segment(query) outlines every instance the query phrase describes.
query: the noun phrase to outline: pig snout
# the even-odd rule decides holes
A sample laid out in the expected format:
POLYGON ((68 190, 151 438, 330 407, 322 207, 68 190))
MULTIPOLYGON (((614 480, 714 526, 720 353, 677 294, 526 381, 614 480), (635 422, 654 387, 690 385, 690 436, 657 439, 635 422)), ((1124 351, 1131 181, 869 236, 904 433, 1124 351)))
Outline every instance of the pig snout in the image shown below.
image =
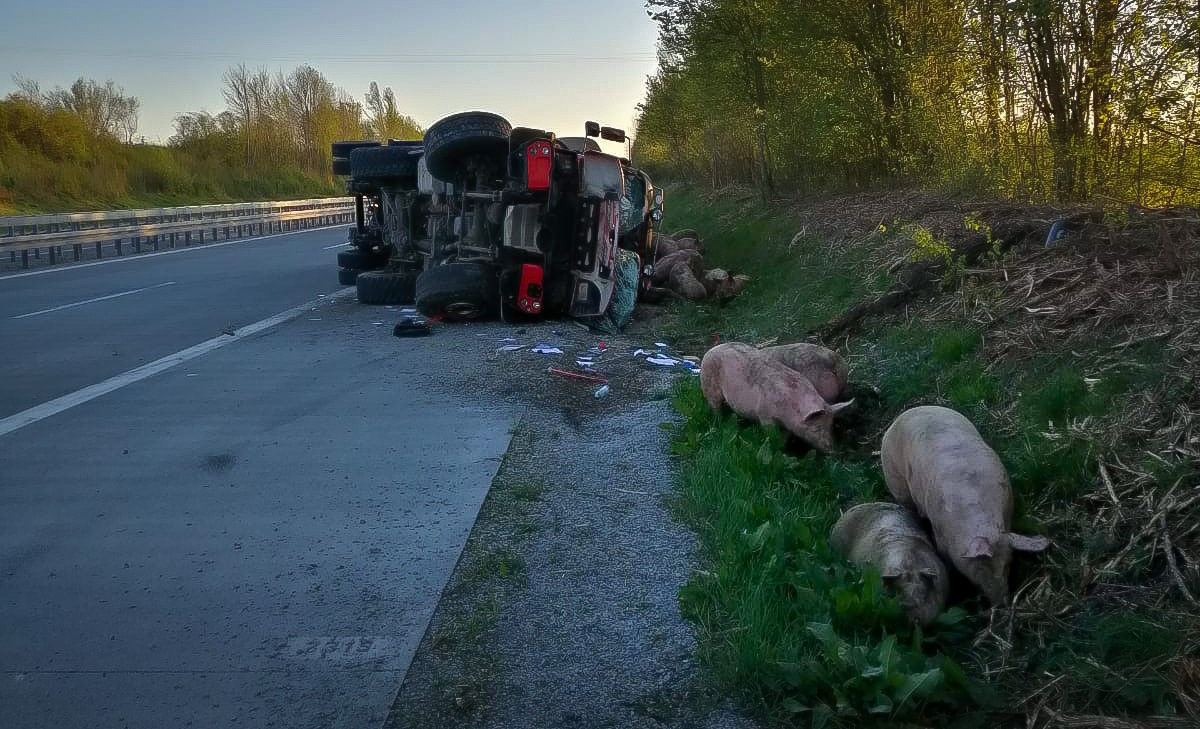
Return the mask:
POLYGON ((834 447, 832 428, 833 417, 831 412, 825 411, 817 411, 814 417, 810 416, 802 419, 797 423, 787 428, 792 432, 821 451, 828 452, 832 451, 834 447))
POLYGON ((971 582, 977 585, 990 604, 997 606, 1005 606, 1009 598, 1008 577, 1011 554, 998 551, 992 555, 955 560, 956 566, 971 582))
POLYGON ((945 602, 945 594, 937 588, 938 575, 931 571, 922 570, 906 572, 883 580, 885 584, 896 598, 905 612, 913 621, 923 626, 932 623, 942 612, 945 602))
POLYGON ((853 405, 854 400, 828 405, 810 385, 806 388, 812 392, 803 391, 797 394, 797 402, 792 408, 789 418, 784 421, 788 430, 824 452, 830 452, 834 449, 833 424, 835 418, 842 410, 853 405))

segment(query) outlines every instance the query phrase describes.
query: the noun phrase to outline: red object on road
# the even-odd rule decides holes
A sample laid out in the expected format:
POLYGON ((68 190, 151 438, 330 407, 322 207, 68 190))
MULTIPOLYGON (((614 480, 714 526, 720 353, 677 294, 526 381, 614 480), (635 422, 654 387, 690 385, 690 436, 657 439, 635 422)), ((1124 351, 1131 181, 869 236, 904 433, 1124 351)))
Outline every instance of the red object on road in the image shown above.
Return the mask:
POLYGON ((599 376, 567 371, 551 367, 547 370, 552 374, 598 384, 606 384, 610 381, 606 378, 599 376))

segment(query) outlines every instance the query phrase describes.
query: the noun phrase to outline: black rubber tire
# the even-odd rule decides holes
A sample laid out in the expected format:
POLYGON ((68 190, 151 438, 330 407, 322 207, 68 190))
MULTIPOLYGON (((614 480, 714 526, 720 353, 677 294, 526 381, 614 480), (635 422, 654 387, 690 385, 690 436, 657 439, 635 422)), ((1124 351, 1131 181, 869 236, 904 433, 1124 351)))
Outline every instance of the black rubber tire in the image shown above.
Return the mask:
POLYGON ((413 304, 415 284, 417 277, 415 273, 407 273, 376 271, 367 271, 359 274, 356 281, 358 299, 362 304, 384 305, 413 304))
POLYGON ((386 254, 375 253, 356 248, 348 250, 342 250, 337 253, 337 265, 341 268, 364 270, 371 270, 381 268, 386 264, 388 258, 386 254))
POLYGON ((342 176, 349 176, 351 173, 351 168, 350 161, 345 158, 334 158, 332 161, 332 174, 342 176))
POLYGON ((345 286, 355 285, 357 277, 364 272, 360 269, 342 267, 338 269, 338 280, 340 285, 345 286))
POLYGON ((354 149, 382 146, 379 141, 343 141, 341 142, 334 142, 331 146, 332 158, 337 159, 348 159, 354 149))
POLYGON ((492 268, 482 263, 463 262, 446 264, 427 269, 419 275, 416 282, 415 301, 418 311, 427 316, 464 321, 483 319, 493 316, 498 306, 498 286, 496 277, 492 268))
POLYGON ((355 181, 374 182, 381 185, 407 185, 411 180, 411 185, 415 187, 417 175, 417 165, 420 158, 419 146, 398 145, 392 146, 355 149, 350 156, 352 176, 355 181))
POLYGON ((425 136, 426 165, 431 175, 440 181, 453 183, 467 160, 471 158, 481 158, 493 164, 497 173, 504 173, 512 125, 508 121, 498 115, 488 112, 474 111, 460 113, 441 119, 430 127, 425 136))

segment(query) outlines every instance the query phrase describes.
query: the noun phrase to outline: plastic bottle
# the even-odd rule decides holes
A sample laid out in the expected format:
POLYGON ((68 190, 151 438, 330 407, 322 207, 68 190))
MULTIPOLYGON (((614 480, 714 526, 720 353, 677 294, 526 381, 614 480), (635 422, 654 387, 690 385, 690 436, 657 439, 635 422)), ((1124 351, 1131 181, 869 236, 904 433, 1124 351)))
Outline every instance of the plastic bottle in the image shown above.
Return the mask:
POLYGON ((597 399, 601 399, 607 396, 610 392, 610 388, 608 384, 605 384, 598 388, 594 393, 594 397, 597 399))

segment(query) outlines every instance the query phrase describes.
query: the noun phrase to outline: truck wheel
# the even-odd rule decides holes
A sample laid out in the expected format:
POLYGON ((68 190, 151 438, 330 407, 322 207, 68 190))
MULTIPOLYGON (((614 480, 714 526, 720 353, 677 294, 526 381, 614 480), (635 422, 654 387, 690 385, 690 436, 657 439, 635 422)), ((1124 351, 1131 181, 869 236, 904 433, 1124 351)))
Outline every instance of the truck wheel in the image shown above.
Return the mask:
POLYGON ((427 316, 440 316, 453 320, 474 320, 490 316, 496 308, 498 294, 496 278, 491 268, 481 263, 450 263, 427 269, 418 276, 416 284, 415 299, 417 310, 427 316))
POLYGON ((356 281, 358 299, 362 304, 381 305, 413 304, 416 274, 408 272, 365 271, 359 274, 356 281))
POLYGON ((512 125, 501 116, 487 112, 464 112, 441 119, 430 127, 425 136, 426 166, 433 177, 444 182, 453 182, 467 161, 473 158, 484 160, 495 167, 497 172, 504 171, 512 125))
POLYGON ((342 142, 333 142, 331 146, 331 156, 335 159, 348 159, 354 149, 373 147, 378 147, 382 144, 378 141, 344 141, 342 142))
POLYGON ((338 269, 338 280, 340 285, 345 286, 355 285, 357 277, 364 272, 359 269, 342 267, 338 269))
POLYGON ((351 152, 350 159, 352 175, 355 181, 372 182, 384 186, 416 187, 417 165, 421 155, 419 146, 401 145, 394 146, 359 148, 351 152))
POLYGON ((377 269, 386 264, 388 256, 357 249, 339 251, 337 255, 337 263, 340 268, 367 270, 377 269))

